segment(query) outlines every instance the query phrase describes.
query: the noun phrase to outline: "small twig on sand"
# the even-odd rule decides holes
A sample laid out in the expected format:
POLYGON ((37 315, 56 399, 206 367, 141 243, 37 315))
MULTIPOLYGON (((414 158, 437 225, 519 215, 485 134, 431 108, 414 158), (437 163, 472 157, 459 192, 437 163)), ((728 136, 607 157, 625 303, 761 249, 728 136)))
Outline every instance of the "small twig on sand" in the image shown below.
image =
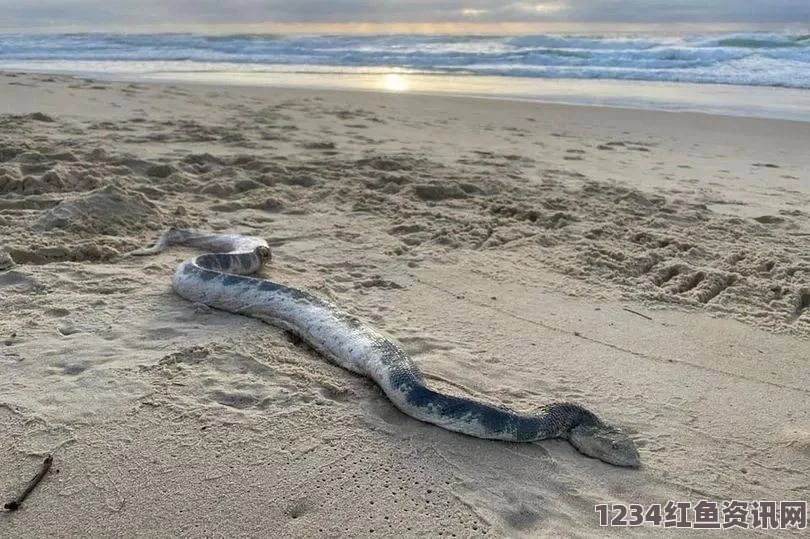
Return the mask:
POLYGON ((22 493, 15 499, 5 504, 4 509, 8 511, 16 511, 27 497, 34 489, 48 472, 51 467, 53 460, 53 455, 48 455, 45 459, 39 471, 35 477, 31 479, 22 493))
POLYGON ((628 308, 623 308, 623 310, 637 315, 651 321, 653 320, 652 318, 648 316, 628 308))

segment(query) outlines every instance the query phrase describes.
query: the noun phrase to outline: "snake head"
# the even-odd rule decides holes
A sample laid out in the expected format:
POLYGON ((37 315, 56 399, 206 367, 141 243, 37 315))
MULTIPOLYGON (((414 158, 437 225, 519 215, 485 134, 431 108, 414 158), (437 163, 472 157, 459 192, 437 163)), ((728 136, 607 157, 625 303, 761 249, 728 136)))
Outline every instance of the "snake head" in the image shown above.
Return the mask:
POLYGON ((570 432, 568 437, 569 441, 577 450, 586 455, 617 466, 632 467, 639 467, 641 463, 639 453, 633 440, 618 430, 608 425, 602 424, 585 424, 574 427, 570 432))
POLYGON ((263 263, 272 259, 272 254, 270 248, 265 246, 260 246, 255 249, 256 253, 259 257, 263 263))

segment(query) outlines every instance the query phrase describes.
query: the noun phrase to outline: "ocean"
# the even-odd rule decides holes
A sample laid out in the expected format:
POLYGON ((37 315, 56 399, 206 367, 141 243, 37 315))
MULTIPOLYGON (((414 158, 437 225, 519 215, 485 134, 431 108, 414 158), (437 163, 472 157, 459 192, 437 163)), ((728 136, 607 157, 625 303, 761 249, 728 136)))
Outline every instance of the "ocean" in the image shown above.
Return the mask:
MULTIPOLYGON (((697 94, 735 94, 735 90, 718 90, 714 85, 795 89, 802 91, 782 94, 791 106, 806 107, 810 80, 810 33, 744 33, 705 35, 586 35, 466 36, 427 35, 361 36, 314 36, 84 33, 43 35, 0 34, 0 70, 78 73, 86 75, 225 82, 235 80, 249 83, 283 81, 334 80, 339 87, 352 80, 367 81, 380 76, 395 75, 417 81, 454 81, 452 93, 465 93, 464 88, 481 88, 483 77, 490 82, 484 94, 556 100, 557 93, 580 103, 589 92, 575 81, 595 81, 587 87, 600 94, 600 88, 612 89, 604 99, 597 95, 596 104, 681 108, 666 99, 650 102, 626 81, 682 85, 706 87, 697 94), (575 90, 566 92, 564 80, 575 90), (626 104, 619 98, 628 93, 626 104)), ((383 87, 391 90, 428 89, 430 83, 409 89, 406 82, 389 82, 383 87)), ((747 91, 738 89, 739 99, 751 101, 747 91)), ((719 104, 736 98, 719 97, 719 104)), ((742 101, 736 109, 750 109, 742 101)))

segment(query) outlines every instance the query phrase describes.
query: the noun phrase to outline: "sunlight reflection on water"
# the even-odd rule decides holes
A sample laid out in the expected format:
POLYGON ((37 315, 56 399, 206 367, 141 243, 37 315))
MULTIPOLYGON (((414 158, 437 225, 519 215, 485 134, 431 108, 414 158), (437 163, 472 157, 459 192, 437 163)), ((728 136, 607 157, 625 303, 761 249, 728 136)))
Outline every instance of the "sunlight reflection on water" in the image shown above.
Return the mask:
POLYGON ((409 87, 406 80, 402 75, 396 74, 387 74, 384 78, 384 85, 385 89, 391 91, 396 92, 400 92, 407 91, 409 87))

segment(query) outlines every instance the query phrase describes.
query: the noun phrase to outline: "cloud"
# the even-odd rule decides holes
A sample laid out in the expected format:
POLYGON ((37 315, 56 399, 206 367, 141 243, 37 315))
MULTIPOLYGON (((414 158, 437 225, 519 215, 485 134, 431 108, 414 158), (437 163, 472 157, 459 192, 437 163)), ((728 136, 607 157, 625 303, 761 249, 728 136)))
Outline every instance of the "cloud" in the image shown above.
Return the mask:
POLYGON ((283 0, 138 0, 0 0, 0 22, 7 30, 15 27, 70 26, 91 27, 109 25, 191 24, 326 23, 448 23, 473 21, 480 23, 581 22, 652 23, 702 23, 725 22, 756 23, 810 23, 810 0, 548 0, 507 2, 495 0, 297 0, 293 2, 283 0))
POLYGON ((578 22, 677 23, 702 23, 725 22, 756 23, 810 23, 810 2, 805 0, 654 0, 568 0, 571 13, 578 22))

